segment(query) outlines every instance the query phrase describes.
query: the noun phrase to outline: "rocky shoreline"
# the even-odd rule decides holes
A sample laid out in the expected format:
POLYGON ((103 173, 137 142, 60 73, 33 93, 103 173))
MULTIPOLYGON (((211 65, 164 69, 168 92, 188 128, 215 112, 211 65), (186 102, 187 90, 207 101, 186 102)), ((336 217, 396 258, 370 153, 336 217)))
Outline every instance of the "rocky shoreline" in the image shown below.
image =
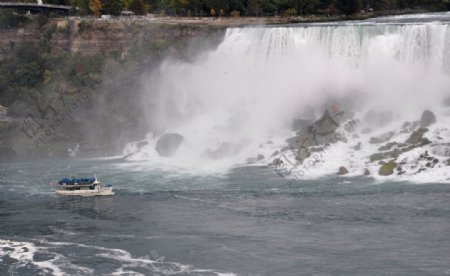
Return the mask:
POLYGON ((450 118, 450 106, 447 98, 444 102, 442 107, 436 108, 440 113, 438 117, 432 110, 424 110, 415 121, 407 121, 400 124, 393 112, 387 111, 368 111, 359 119, 354 112, 339 111, 332 108, 326 110, 320 118, 312 122, 307 120, 297 119, 294 124, 297 135, 286 140, 288 145, 273 154, 274 160, 268 165, 275 170, 279 175, 288 179, 301 179, 314 170, 318 171, 323 166, 327 167, 323 174, 333 174, 341 176, 371 176, 377 178, 389 176, 394 177, 404 176, 403 179, 416 178, 427 174, 442 173, 442 181, 450 181, 450 175, 444 172, 450 172, 450 129, 448 125, 450 118), (327 165, 335 156, 334 148, 340 148, 338 160, 344 164, 335 163, 327 165), (382 133, 376 129, 383 129, 382 133), (334 166, 335 172, 331 171, 334 166))

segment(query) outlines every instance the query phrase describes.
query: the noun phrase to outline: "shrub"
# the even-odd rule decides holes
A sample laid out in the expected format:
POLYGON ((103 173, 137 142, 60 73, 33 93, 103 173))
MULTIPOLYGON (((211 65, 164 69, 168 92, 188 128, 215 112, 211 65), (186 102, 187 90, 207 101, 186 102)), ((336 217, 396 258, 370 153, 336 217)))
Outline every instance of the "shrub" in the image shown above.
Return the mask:
POLYGON ((240 15, 240 11, 234 10, 230 12, 230 16, 233 17, 239 17, 240 15))

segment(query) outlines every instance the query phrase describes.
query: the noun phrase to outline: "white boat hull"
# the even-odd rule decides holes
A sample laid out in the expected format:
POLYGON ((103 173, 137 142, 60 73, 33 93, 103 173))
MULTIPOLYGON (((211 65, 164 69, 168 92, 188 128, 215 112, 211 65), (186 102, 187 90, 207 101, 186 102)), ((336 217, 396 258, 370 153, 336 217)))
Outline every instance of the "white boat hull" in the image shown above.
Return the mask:
POLYGON ((82 190, 63 190, 65 189, 56 190, 55 193, 56 195, 69 196, 97 196, 114 195, 114 193, 111 188, 99 188, 101 189, 88 190, 90 189, 82 190))

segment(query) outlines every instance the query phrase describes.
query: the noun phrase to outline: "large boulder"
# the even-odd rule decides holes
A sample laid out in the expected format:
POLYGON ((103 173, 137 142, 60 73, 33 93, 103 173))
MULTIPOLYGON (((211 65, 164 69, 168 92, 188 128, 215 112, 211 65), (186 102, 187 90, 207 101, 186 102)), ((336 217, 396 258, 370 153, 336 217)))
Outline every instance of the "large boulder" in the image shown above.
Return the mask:
POLYGON ((394 170, 397 166, 397 163, 393 161, 389 161, 391 162, 386 163, 381 166, 379 171, 379 175, 384 176, 392 175, 394 171, 394 170))
POLYGON ((345 175, 349 173, 348 169, 346 167, 342 166, 341 167, 340 166, 337 174, 341 176, 341 175, 345 175))
POLYGON ((155 149, 158 153, 160 156, 167 157, 173 156, 175 154, 183 140, 184 139, 182 135, 175 133, 167 133, 160 136, 156 144, 155 149))
POLYGON ((313 121, 312 120, 302 119, 294 119, 292 123, 292 130, 294 131, 298 131, 303 132, 307 131, 308 127, 312 125, 313 123, 313 121))
POLYGON ((428 110, 424 110, 422 114, 420 120, 420 126, 423 128, 429 127, 430 125, 435 123, 436 122, 436 118, 435 114, 432 111, 428 110))

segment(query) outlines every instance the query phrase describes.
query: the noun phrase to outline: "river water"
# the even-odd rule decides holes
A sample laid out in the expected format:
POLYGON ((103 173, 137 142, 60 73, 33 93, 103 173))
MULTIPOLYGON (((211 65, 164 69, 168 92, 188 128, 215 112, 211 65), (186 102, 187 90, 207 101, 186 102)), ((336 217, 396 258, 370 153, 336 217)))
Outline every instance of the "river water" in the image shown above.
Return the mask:
POLYGON ((450 273, 450 235, 450 186, 441 184, 381 183, 355 178, 327 178, 289 182, 263 167, 250 167, 236 168, 223 175, 193 175, 146 169, 145 164, 128 162, 121 160, 43 160, 22 162, 2 162, 0 172, 0 275, 254 275, 442 275, 450 273), (74 198, 56 196, 46 183, 74 172, 94 172, 105 182, 114 184, 116 195, 109 197, 74 198))

